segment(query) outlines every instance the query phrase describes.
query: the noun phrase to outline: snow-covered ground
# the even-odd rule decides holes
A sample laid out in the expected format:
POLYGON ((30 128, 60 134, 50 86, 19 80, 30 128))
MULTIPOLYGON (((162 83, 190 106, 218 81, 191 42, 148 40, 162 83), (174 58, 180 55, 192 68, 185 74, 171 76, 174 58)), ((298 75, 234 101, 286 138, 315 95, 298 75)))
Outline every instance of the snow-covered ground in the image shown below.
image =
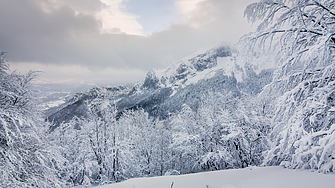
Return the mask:
POLYGON ((322 174, 308 171, 285 169, 281 167, 249 167, 244 169, 235 169, 201 173, 175 176, 169 176, 146 178, 135 178, 119 183, 109 185, 99 186, 99 188, 172 188, 170 187, 177 188, 314 188, 325 187, 329 188, 335 186, 335 174, 322 174))

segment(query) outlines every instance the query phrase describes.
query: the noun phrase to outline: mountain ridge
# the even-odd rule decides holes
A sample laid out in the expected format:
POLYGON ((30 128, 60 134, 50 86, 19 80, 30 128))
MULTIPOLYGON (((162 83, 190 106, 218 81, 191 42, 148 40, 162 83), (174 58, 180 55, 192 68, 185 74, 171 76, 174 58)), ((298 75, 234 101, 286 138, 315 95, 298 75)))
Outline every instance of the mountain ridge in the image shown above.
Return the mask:
MULTIPOLYGON (((200 99, 211 91, 218 91, 224 93, 232 92, 235 97, 239 96, 242 94, 237 81, 234 76, 234 72, 240 71, 231 59, 233 51, 229 46, 219 46, 183 59, 165 69, 161 70, 154 69, 148 72, 143 81, 131 86, 100 87, 94 88, 85 93, 79 94, 72 99, 67 105, 55 113, 48 116, 45 120, 53 122, 54 126, 50 129, 53 130, 63 122, 69 122, 73 117, 88 118, 88 110, 87 105, 95 98, 105 96, 110 97, 117 107, 119 116, 125 110, 142 108, 152 116, 164 119, 170 113, 176 112, 180 110, 183 104, 188 104, 194 111, 200 104, 200 99), (231 66, 225 66, 229 62, 231 66), (220 66, 217 65, 220 60, 220 66)), ((270 73, 267 77, 271 77, 270 73)))

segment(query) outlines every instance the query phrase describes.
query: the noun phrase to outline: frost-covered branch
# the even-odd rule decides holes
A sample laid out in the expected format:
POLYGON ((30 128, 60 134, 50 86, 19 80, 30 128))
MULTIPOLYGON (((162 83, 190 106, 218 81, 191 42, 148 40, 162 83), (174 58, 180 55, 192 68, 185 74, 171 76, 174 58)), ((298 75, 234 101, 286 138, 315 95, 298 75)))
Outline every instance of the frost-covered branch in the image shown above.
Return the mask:
POLYGON ((307 32, 312 33, 318 35, 323 35, 323 34, 312 30, 302 29, 298 30, 300 29, 290 29, 286 30, 276 30, 263 33, 262 34, 255 37, 253 39, 261 38, 261 37, 271 34, 279 33, 292 32, 307 32))
POLYGON ((327 8, 322 4, 317 1, 314 1, 316 5, 322 8, 332 15, 335 16, 335 12, 334 14, 330 9, 327 8))
POLYGON ((241 38, 237 46, 241 51, 245 53, 247 58, 253 58, 252 53, 257 49, 258 45, 263 52, 275 53, 277 54, 276 59, 277 64, 281 64, 285 61, 295 64, 301 61, 309 62, 310 60, 328 62, 335 54, 329 49, 333 49, 335 40, 334 33, 335 29, 334 18, 335 20, 334 13, 332 10, 335 6, 335 0, 322 0, 317 1, 307 0, 285 0, 281 1, 277 0, 262 0, 258 2, 250 4, 246 9, 244 14, 252 23, 260 21, 257 31, 241 38), (298 53, 304 49, 310 49, 308 53, 304 54, 298 53), (311 57, 312 53, 320 55, 316 57, 311 57), (294 61, 286 61, 290 59, 294 59, 294 61))

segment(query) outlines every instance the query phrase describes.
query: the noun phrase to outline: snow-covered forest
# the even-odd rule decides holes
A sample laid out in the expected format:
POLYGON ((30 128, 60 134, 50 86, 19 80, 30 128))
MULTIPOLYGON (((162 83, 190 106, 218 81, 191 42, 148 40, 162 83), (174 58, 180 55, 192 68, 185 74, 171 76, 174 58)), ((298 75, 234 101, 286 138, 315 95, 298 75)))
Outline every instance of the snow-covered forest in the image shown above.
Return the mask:
POLYGON ((262 0, 246 7, 245 16, 251 23, 260 24, 255 32, 246 34, 232 47, 221 46, 181 61, 163 71, 150 71, 144 81, 130 88, 113 89, 106 87, 95 88, 86 93, 75 96, 69 106, 64 108, 61 115, 51 115, 46 119, 40 107, 31 81, 38 78, 38 72, 30 72, 25 75, 9 72, 4 51, 0 55, 0 187, 66 187, 79 186, 86 187, 120 182, 131 178, 186 174, 199 172, 243 168, 254 166, 281 166, 292 169, 302 169, 322 173, 335 173, 335 167, 335 15, 335 0, 262 0), (228 58, 230 68, 217 69, 218 58, 228 58))

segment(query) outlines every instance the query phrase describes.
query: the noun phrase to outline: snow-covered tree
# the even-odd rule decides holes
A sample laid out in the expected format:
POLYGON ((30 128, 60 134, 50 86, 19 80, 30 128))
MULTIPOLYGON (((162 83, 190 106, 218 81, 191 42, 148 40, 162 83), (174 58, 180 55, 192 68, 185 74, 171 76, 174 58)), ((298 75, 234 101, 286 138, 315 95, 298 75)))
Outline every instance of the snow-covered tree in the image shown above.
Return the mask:
POLYGON ((70 122, 61 124, 61 126, 53 131, 50 138, 55 144, 60 146, 60 149, 64 157, 69 161, 68 166, 68 181, 72 182, 75 185, 95 185, 116 182, 126 179, 123 175, 121 167, 122 162, 121 158, 123 145, 120 133, 122 129, 118 125, 115 118, 116 116, 116 109, 113 100, 109 98, 102 93, 102 95, 98 97, 89 104, 89 116, 85 119, 81 119, 74 117, 70 122))
POLYGON ((29 87, 34 74, 30 72, 26 75, 19 75, 14 72, 10 74, 5 59, 5 53, 0 51, 0 78, 1 82, 0 89, 0 187, 63 187, 66 185, 61 179, 64 168, 63 164, 65 160, 59 153, 46 142, 44 133, 48 126, 43 120, 35 102, 33 93, 29 87))
POLYGON ((240 41, 249 51, 247 52, 262 54, 259 49, 276 53, 276 69, 272 83, 265 87, 259 98, 277 97, 274 103, 273 130, 270 137, 273 142, 271 148, 266 154, 264 165, 283 165, 290 168, 300 168, 311 169, 326 172, 334 172, 334 166, 334 117, 332 108, 334 72, 335 26, 335 1, 331 0, 264 0, 251 4, 245 9, 245 14, 250 21, 255 22, 259 20, 260 24, 256 32, 244 36, 240 41))
POLYGON ((176 114, 171 122, 173 128, 172 136, 173 140, 171 146, 174 153, 173 161, 175 164, 175 169, 183 173, 187 173, 201 171, 216 170, 232 168, 242 168, 251 165, 259 165, 262 161, 262 151, 268 149, 266 133, 269 125, 262 113, 257 114, 258 106, 246 105, 252 101, 248 100, 244 103, 239 97, 235 97, 230 93, 224 95, 220 93, 210 93, 203 98, 202 103, 198 109, 194 111, 185 104, 181 112, 176 114))
POLYGON ((202 132, 201 125, 197 123, 196 117, 196 113, 188 106, 185 103, 180 113, 177 113, 172 116, 170 122, 172 129, 172 142, 170 146, 172 153, 171 164, 171 168, 178 171, 183 174, 200 171, 197 167, 196 169, 197 162, 203 153, 201 149, 201 139, 199 134, 202 132))
POLYGON ((17 74, 16 72, 9 73, 9 67, 6 61, 5 56, 6 58, 6 53, 0 50, 0 83, 1 81, 0 90, 0 107, 3 109, 16 111, 20 111, 21 113, 25 113, 36 112, 37 108, 36 107, 37 103, 36 98, 32 89, 30 83, 36 77, 38 72, 34 71, 30 71, 24 75, 17 74))
POLYGON ((211 125, 211 131, 207 131, 209 141, 207 152, 202 161, 202 163, 207 170, 214 170, 230 168, 242 168, 251 165, 259 165, 263 160, 261 153, 268 148, 266 135, 269 124, 263 114, 259 113, 261 106, 255 106, 254 97, 247 98, 246 96, 239 97, 235 97, 229 93, 225 95, 219 93, 215 95, 209 95, 198 112, 200 116, 208 120, 202 120, 207 126, 211 125))
POLYGON ((334 96, 335 67, 332 65, 319 70, 296 74, 291 76, 292 82, 285 80, 290 84, 296 81, 298 85, 286 92, 277 100, 275 116, 273 120, 274 126, 271 135, 273 142, 273 146, 267 153, 265 161, 265 165, 283 165, 290 168, 297 168, 310 169, 325 172, 334 172, 335 153, 334 136, 335 121, 334 106, 333 100, 334 96))
POLYGON ((158 149, 159 149, 158 145, 160 144, 158 139, 159 135, 155 122, 150 119, 148 113, 144 112, 144 110, 139 110, 132 112, 132 116, 133 120, 131 124, 133 130, 132 141, 135 150, 133 150, 139 161, 141 168, 141 172, 142 176, 153 176, 158 175, 157 172, 159 167, 157 159, 160 153, 158 149))
POLYGON ((335 37, 335 12, 334 14, 335 1, 331 0, 262 0, 259 2, 248 5, 244 13, 250 22, 261 22, 258 27, 256 32, 248 34, 241 38, 239 43, 246 47, 245 50, 254 53, 259 47, 266 51, 274 50, 277 54, 276 62, 280 70, 276 72, 277 78, 283 76, 308 69, 312 69, 320 67, 324 67, 331 64, 334 59, 335 37))
POLYGON ((90 168, 95 165, 93 161, 94 161, 94 155, 91 150, 89 140, 86 131, 89 127, 86 121, 75 117, 71 121, 67 123, 63 123, 56 129, 52 132, 48 134, 48 140, 54 149, 58 150, 66 160, 65 163, 66 170, 65 170, 63 179, 64 179, 72 185, 84 185, 88 186, 92 184, 90 178, 93 170, 90 168))

